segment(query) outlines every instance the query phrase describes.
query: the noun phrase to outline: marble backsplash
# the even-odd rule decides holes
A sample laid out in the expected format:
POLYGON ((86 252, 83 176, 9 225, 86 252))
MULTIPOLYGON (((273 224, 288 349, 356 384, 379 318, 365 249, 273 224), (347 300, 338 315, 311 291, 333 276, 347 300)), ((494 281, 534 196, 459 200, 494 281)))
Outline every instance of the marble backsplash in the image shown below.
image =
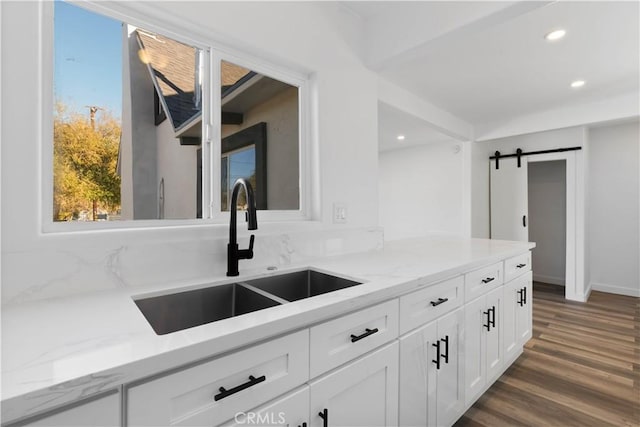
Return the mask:
MULTIPOLYGON (((70 249, 49 247, 17 251, 2 251, 2 304, 6 305, 76 294, 126 288, 150 288, 154 286, 178 286, 197 283, 203 283, 225 277, 227 238, 215 237, 196 239, 154 241, 123 245, 114 244, 93 246, 88 242, 70 249)), ((383 228, 377 227, 352 229, 331 229, 307 231, 256 233, 253 260, 240 260, 240 272, 271 266, 282 266, 307 262, 321 257, 383 249, 383 228)), ((248 244, 248 233, 241 233, 239 237, 239 246, 244 249, 248 244)))

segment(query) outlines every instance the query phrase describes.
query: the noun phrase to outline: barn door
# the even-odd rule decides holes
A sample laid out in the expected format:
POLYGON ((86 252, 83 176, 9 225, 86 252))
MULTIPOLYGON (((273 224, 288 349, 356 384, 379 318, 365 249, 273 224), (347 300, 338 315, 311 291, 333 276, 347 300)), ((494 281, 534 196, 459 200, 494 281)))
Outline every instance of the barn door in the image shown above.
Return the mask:
POLYGON ((490 159, 490 201, 491 235, 492 239, 523 241, 528 241, 528 178, 527 157, 521 157, 519 168, 517 158, 499 158, 499 166, 496 170, 496 159, 490 159))

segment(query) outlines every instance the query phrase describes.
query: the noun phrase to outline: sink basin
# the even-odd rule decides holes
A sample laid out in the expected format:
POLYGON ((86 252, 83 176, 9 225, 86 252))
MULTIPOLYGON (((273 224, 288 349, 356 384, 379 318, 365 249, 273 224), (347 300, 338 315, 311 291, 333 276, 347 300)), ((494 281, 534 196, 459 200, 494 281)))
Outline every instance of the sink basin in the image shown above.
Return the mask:
POLYGON ((274 295, 290 302, 323 294, 361 284, 362 283, 311 270, 305 270, 303 271, 289 273, 257 279, 245 281, 244 283, 274 295))
POLYGON ((156 333, 162 335, 200 325, 232 317, 279 305, 279 301, 251 290, 240 284, 228 284, 201 289, 136 300, 136 304, 156 333))
POLYGON ((361 284, 362 283, 310 270, 305 270, 257 279, 165 295, 133 300, 158 336, 216 321, 323 294, 361 284))

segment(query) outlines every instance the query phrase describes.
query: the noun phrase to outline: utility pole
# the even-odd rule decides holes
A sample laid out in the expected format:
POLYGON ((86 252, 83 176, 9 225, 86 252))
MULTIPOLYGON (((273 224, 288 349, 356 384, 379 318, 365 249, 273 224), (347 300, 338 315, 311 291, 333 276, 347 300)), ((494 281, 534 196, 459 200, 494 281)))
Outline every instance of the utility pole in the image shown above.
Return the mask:
POLYGON ((103 108, 96 106, 86 106, 84 107, 89 108, 90 117, 90 121, 92 129, 95 130, 95 117, 98 110, 102 110, 103 108))

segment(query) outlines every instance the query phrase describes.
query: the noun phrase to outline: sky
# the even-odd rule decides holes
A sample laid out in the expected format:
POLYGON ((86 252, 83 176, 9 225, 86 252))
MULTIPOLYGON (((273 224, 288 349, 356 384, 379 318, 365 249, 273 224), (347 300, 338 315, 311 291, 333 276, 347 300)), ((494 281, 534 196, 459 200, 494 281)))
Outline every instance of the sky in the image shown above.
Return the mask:
POLYGON ((71 111, 88 114, 88 106, 96 106, 109 110, 116 117, 121 117, 122 101, 122 23, 117 21, 58 0, 54 4, 54 92, 55 100, 65 103, 71 111))

